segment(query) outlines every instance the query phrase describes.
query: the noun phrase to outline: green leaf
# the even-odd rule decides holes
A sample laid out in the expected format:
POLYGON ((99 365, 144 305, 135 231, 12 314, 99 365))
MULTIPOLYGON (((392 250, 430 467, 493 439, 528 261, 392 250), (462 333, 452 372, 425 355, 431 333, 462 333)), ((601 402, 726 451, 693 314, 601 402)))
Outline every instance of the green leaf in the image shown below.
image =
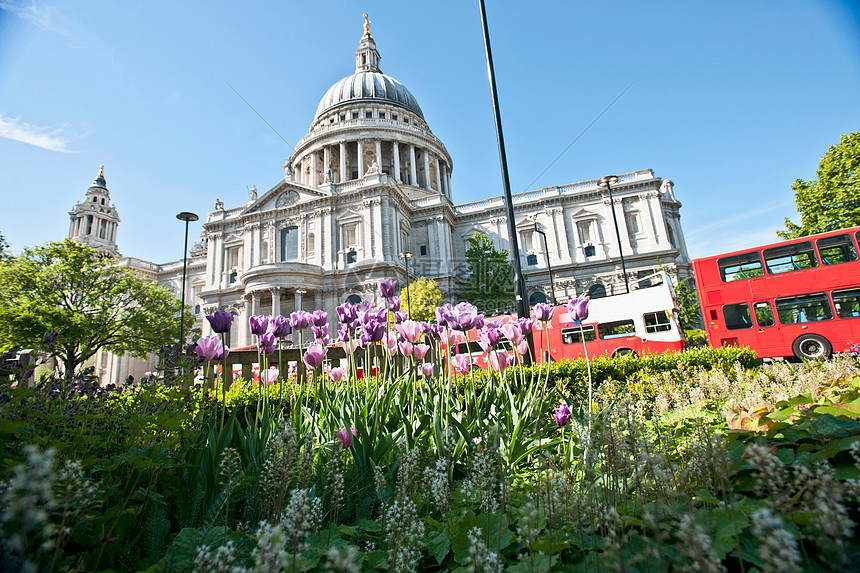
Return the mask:
POLYGON ((429 553, 435 558, 437 563, 441 564, 450 551, 451 545, 451 540, 446 531, 443 530, 438 532, 435 536, 431 537, 427 547, 429 553))

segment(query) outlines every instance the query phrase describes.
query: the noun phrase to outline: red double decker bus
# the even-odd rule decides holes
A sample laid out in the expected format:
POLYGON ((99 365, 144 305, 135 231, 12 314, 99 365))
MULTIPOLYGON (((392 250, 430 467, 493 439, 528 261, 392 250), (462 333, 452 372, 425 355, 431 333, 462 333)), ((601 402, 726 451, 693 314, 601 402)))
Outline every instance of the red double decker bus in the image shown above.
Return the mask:
POLYGON ((860 342, 860 262, 858 258, 859 226, 694 260, 692 262, 709 344, 714 347, 731 346, 749 346, 761 357, 795 357, 805 359, 827 357, 833 352, 847 351, 853 343, 860 342))
MULTIPOLYGON (((590 359, 599 356, 643 355, 671 351, 681 351, 687 344, 678 320, 678 306, 671 280, 664 270, 631 283, 631 292, 590 300, 589 315, 582 325, 572 320, 564 305, 555 306, 552 319, 548 323, 536 322, 533 331, 535 354, 538 362, 581 358, 587 352, 590 359)), ((472 364, 485 370, 488 366, 488 356, 478 344, 479 332, 473 328, 464 335, 458 335, 457 353, 471 355, 472 364)), ((517 315, 503 315, 484 319, 502 325, 516 320, 517 315)), ((513 360, 516 356, 511 344, 503 337, 500 345, 513 360)))

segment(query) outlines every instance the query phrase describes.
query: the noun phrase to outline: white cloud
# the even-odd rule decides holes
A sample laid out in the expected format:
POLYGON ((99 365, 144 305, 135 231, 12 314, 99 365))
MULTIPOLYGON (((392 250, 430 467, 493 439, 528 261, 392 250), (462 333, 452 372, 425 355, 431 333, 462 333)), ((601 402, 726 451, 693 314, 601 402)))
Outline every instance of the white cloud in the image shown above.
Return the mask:
POLYGON ((66 153, 71 152, 67 147, 69 139, 64 133, 64 127, 54 128, 45 128, 36 126, 23 122, 18 118, 8 118, 0 114, 0 137, 36 146, 48 150, 66 153))
MULTIPOLYGON (((73 41, 71 32, 66 27, 63 17, 53 8, 33 0, 0 0, 0 9, 16 15, 22 19, 31 23, 42 30, 61 36, 69 41, 73 41)), ((77 48, 82 46, 74 45, 72 47, 77 48)))

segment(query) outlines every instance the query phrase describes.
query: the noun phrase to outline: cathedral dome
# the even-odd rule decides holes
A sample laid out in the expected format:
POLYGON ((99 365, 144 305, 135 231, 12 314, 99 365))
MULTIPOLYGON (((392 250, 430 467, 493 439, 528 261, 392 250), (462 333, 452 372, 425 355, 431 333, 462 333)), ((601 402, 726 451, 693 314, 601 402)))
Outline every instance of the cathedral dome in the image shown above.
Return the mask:
POLYGON ((402 83, 395 79, 382 73, 379 65, 381 58, 369 30, 369 22, 365 13, 364 33, 356 53, 356 66, 354 74, 342 79, 329 88, 320 102, 314 118, 314 122, 328 111, 355 103, 386 104, 402 108, 424 119, 423 113, 416 99, 402 83))
POLYGON ((340 80, 330 87, 321 100, 315 115, 315 120, 332 109, 355 103, 382 103, 396 106, 411 112, 424 119, 423 113, 416 99, 402 83, 395 79, 378 71, 357 71, 356 73, 340 80))

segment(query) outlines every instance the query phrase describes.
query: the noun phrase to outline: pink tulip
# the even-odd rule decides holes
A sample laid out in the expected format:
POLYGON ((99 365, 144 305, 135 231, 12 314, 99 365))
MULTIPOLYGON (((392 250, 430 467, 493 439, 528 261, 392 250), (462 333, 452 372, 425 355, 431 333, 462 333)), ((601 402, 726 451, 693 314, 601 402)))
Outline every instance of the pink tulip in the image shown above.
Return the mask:
POLYGON ((384 339, 384 344, 387 351, 392 357, 397 352, 398 348, 398 342, 396 333, 390 332, 384 339))
POLYGON ((335 431, 335 435, 339 440, 344 448, 352 446, 352 436, 357 434, 354 428, 351 433, 346 427, 342 428, 342 429, 335 431))
POLYGON ((422 363, 421 367, 423 375, 428 378, 432 376, 434 367, 432 363, 422 363))
POLYGON ((411 356, 413 352, 413 344, 407 341, 399 343, 401 353, 405 356, 411 356))
POLYGON ((430 346, 426 344, 416 344, 413 349, 414 355, 418 360, 423 360, 427 353, 430 349, 430 346))
POLYGON ((467 354, 459 354, 454 356, 454 362, 455 370, 458 374, 463 375, 467 374, 471 367, 471 357, 467 354))
POLYGON ((490 365, 495 371, 500 372, 504 371, 508 365, 507 354, 503 351, 497 351, 490 353, 489 358, 490 365))
POLYGON ((329 377, 332 382, 337 383, 341 381, 345 373, 345 369, 342 367, 331 368, 329 372, 329 377))
POLYGON ((512 344, 517 345, 523 340, 523 335, 519 327, 514 323, 509 323, 502 326, 501 329, 504 335, 510 340, 512 344))
POLYGON ((318 344, 313 344, 307 348, 302 358, 305 363, 310 369, 314 369, 322 363, 327 350, 328 349, 318 344))
POLYGON ((398 332, 409 342, 413 344, 417 342, 420 338, 422 333, 421 324, 415 321, 407 320, 399 324, 394 325, 394 329, 398 332))
POLYGON ((524 339, 517 345, 517 351, 520 355, 524 355, 528 354, 529 350, 528 340, 524 339))

